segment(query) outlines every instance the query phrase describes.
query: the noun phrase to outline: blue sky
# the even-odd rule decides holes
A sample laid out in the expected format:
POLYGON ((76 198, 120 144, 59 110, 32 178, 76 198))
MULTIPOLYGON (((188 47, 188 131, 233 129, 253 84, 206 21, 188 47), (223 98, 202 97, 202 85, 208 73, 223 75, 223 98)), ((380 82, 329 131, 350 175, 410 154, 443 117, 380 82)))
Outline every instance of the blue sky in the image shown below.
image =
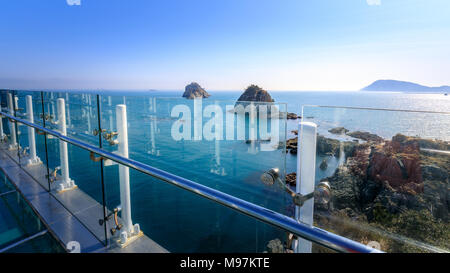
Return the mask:
POLYGON ((208 90, 241 90, 253 82, 269 90, 357 90, 377 79, 395 79, 412 81, 427 85, 450 85, 450 1, 446 0, 189 0, 81 0, 81 5, 68 5, 66 0, 0 0, 0 88, 65 89, 183 89, 188 82, 197 81, 208 90))

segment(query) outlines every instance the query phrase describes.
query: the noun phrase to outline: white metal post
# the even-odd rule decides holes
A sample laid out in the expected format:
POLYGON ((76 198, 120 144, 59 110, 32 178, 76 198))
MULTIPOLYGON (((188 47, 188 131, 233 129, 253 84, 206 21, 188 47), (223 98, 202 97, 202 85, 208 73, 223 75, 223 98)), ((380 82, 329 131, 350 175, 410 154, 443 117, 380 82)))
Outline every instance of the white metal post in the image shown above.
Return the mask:
MULTIPOLYGON (((75 187, 74 181, 71 178, 70 180, 69 171, 68 150, 67 143, 61 140, 59 141, 60 147, 60 154, 61 172, 62 180, 60 181, 58 191, 67 190, 75 187)), ((66 120, 65 106, 65 102, 63 98, 57 99, 58 117, 58 124, 60 133, 65 136, 67 135, 66 120)))
MULTIPOLYGON (((126 235, 122 233, 120 237, 125 237, 123 241, 126 241, 128 236, 133 233, 133 228, 131 216, 130 184, 129 177, 129 168, 123 165, 119 164, 120 195, 121 205, 121 217, 124 222, 124 228, 126 232, 126 235)), ((125 158, 129 158, 128 145, 128 138, 127 117, 126 106, 122 104, 116 106, 116 116, 118 139, 118 153, 125 158)))
POLYGON ((16 111, 20 108, 18 106, 18 102, 19 98, 16 96, 14 96, 14 103, 15 111, 16 111))
POLYGON ((113 126, 113 112, 111 108, 112 106, 112 101, 111 96, 108 96, 108 105, 110 109, 108 111, 109 116, 109 120, 110 124, 109 129, 112 131, 114 127, 113 126))
MULTIPOLYGON (((299 152, 297 158, 297 169, 296 192, 305 195, 312 193, 315 189, 315 176, 317 132, 317 124, 310 122, 300 122, 299 127, 299 139, 298 137, 299 152)), ((295 218, 300 222, 312 226, 313 224, 314 202, 314 198, 307 200, 302 207, 296 207, 295 214, 295 218)), ((311 253, 312 249, 312 243, 304 239, 300 238, 294 242, 294 249, 296 253, 311 253)))
MULTIPOLYGON (((256 146, 257 134, 257 106, 252 102, 247 106, 246 107, 246 111, 248 108, 249 112, 249 133, 250 147, 247 151, 251 154, 255 154, 259 152, 256 146)), ((244 117, 245 119, 245 114, 244 117)))
POLYGON ((203 134, 203 122, 202 117, 203 119, 203 114, 202 99, 200 98, 194 98, 194 141, 198 141, 202 140, 203 134))
MULTIPOLYGON (((0 141, 3 141, 5 138, 5 136, 3 128, 3 116, 0 116, 0 141)), ((1 108, 1 100, 0 101, 0 111, 4 109, 1 108)), ((0 100, 1 98, 1 97, 0 95, 0 100)))
POLYGON ((67 109, 67 126, 70 128, 72 128, 71 120, 70 109, 69 96, 67 92, 66 95, 66 101, 68 106, 67 109))
MULTIPOLYGON (((220 142, 223 138, 222 133, 223 128, 222 130, 223 125, 220 121, 215 118, 214 121, 215 135, 214 140, 215 138, 215 166, 212 172, 218 174, 216 175, 224 176, 226 175, 224 167, 221 166, 220 142)), ((217 109, 221 109, 217 101, 215 102, 215 106, 217 109)))
MULTIPOLYGON (((14 96, 14 108, 15 106, 14 110, 16 111, 16 115, 19 110, 19 98, 18 96, 14 96)), ((18 127, 24 125, 20 123, 17 123, 17 135, 20 136, 21 134, 20 127, 18 127)), ((17 144, 20 145, 20 144, 21 143, 17 144)))
MULTIPOLYGON (((11 150, 13 150, 17 148, 16 129, 14 124, 13 122, 9 122, 10 134, 10 140, 11 140, 9 148, 11 150)), ((9 114, 14 115, 14 105, 13 98, 11 93, 8 93, 7 100, 9 114)))
POLYGON ((88 122, 88 132, 86 133, 90 134, 92 133, 92 129, 91 122, 92 113, 91 104, 92 104, 91 95, 87 95, 88 111, 87 110, 88 116, 87 120, 88 122))
POLYGON ((4 117, 0 116, 0 141, 3 141, 5 137, 4 131, 3 128, 3 118, 4 117))
MULTIPOLYGON (((30 157, 27 162, 27 165, 35 165, 40 164, 42 163, 36 153, 35 130, 33 127, 32 127, 28 126, 28 138, 30 154, 30 157)), ((27 94, 26 99, 26 108, 28 120, 30 123, 34 123, 33 109, 32 100, 32 96, 27 94)))
POLYGON ((50 99, 51 111, 52 109, 51 115, 53 115, 53 117, 56 117, 55 110, 54 95, 52 91, 50 95, 50 99))

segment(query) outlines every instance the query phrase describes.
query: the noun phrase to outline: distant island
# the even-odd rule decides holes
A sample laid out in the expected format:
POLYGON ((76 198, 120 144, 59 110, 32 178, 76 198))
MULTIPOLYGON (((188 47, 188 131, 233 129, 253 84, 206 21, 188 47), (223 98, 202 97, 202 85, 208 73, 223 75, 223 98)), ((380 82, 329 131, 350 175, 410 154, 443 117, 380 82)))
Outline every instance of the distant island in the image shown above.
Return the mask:
POLYGON ((450 92, 450 86, 430 87, 410 82, 393 80, 378 80, 373 83, 365 88, 361 89, 361 91, 388 91, 411 92, 425 92, 442 93, 446 93, 450 92))

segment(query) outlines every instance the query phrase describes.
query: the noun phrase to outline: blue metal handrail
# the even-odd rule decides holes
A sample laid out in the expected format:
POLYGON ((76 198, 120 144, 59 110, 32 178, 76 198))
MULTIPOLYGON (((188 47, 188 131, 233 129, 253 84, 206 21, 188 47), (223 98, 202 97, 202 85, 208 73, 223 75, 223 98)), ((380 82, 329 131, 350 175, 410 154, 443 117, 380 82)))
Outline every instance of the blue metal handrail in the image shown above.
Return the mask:
POLYGON ((19 118, 4 112, 0 112, 1 115, 25 125, 32 127, 47 134, 54 136, 61 140, 94 153, 123 165, 141 172, 168 183, 179 187, 213 201, 222 205, 233 209, 251 217, 272 225, 294 234, 310 241, 334 250, 339 252, 360 253, 372 253, 380 251, 349 239, 329 232, 325 230, 298 222, 292 218, 274 211, 254 204, 222 192, 181 177, 156 168, 135 160, 123 157, 114 153, 109 152, 87 143, 72 138, 55 131, 19 118))

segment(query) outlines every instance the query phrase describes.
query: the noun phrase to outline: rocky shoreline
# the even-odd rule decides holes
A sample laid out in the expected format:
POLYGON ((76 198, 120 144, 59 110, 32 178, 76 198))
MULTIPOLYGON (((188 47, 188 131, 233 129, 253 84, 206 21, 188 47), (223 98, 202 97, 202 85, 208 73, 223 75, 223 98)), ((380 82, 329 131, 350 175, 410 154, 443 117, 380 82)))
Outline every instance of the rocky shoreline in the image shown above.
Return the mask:
MULTIPOLYGON (((332 191, 331 201, 326 205, 315 203, 314 221, 316 226, 363 243, 376 242, 380 244, 383 251, 392 252, 426 252, 432 250, 431 246, 440 248, 446 251, 450 250, 450 183, 450 155, 435 153, 423 149, 429 149, 450 151, 450 142, 411 137, 399 134, 387 140, 367 132, 350 133, 347 129, 341 127, 330 130, 330 133, 351 135, 366 142, 360 143, 349 141, 341 142, 321 136, 317 140, 317 154, 338 156, 343 147, 346 159, 345 163, 337 168, 333 175, 322 180, 330 183, 332 191)), ((291 139, 286 146, 290 153, 297 154, 297 140, 291 139)), ((295 187, 296 173, 286 175, 286 183, 295 187)), ((314 252, 324 252, 323 248, 314 246, 314 252)), ((272 241, 271 249, 280 249, 274 247, 275 241, 272 241)))
MULTIPOLYGON (((449 180, 450 174, 450 157, 446 155, 434 154, 420 151, 424 147, 430 147, 450 150, 450 144, 440 141, 409 137, 399 134, 388 140, 380 140, 380 137, 373 137, 366 143, 355 145, 352 152, 348 154, 346 162, 335 171, 334 175, 326 179, 332 187, 333 195, 330 207, 324 208, 316 205, 317 213, 316 220, 319 226, 325 226, 330 225, 330 220, 337 217, 350 223, 361 222, 368 226, 366 233, 363 229, 351 234, 353 239, 362 241, 364 237, 375 241, 379 240, 383 250, 394 252, 420 252, 425 250, 399 240, 385 239, 390 236, 381 236, 375 232, 369 232, 369 227, 374 227, 388 232, 435 246, 450 249, 449 211, 450 207, 449 180)), ((336 232, 343 233, 348 226, 335 224, 336 232)))

